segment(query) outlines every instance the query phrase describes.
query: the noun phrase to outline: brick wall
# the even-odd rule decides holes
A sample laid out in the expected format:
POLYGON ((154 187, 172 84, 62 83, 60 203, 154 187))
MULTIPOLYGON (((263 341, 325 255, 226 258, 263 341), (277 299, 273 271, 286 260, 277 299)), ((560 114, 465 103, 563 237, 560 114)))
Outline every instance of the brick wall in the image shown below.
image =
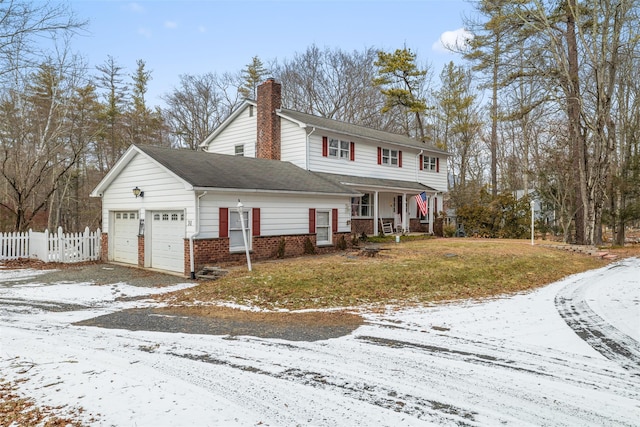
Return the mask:
POLYGON ((281 130, 280 119, 276 114, 276 110, 281 108, 281 84, 272 79, 269 79, 257 87, 257 130, 256 157, 260 158, 280 160, 281 156, 281 130))
POLYGON ((356 236, 361 236, 363 232, 368 235, 372 235, 374 232, 373 219, 356 219, 352 218, 351 225, 352 233, 358 235, 356 236))
MULTIPOLYGON (((317 254, 331 253, 338 250, 337 246, 340 236, 344 236, 347 246, 351 244, 351 233, 333 233, 334 245, 316 247, 316 234, 309 234, 282 236, 271 236, 253 237, 252 248, 250 255, 252 262, 277 258, 280 242, 284 237, 285 243, 285 257, 303 256, 305 248, 305 242, 307 238, 312 242, 317 254)), ((200 239, 194 240, 194 261, 196 273, 206 265, 239 265, 246 264, 246 252, 229 253, 229 238, 219 238, 217 239, 200 239)), ((185 239, 185 275, 190 275, 189 241, 185 239)))
POLYGON ((413 218, 411 219, 410 220, 410 231, 413 232, 423 232, 427 233, 429 230, 429 224, 427 223, 422 224, 418 218, 413 218))
POLYGON ((102 261, 107 261, 108 259, 109 237, 108 233, 102 233, 101 242, 101 257, 102 261))
POLYGON ((138 266, 140 267, 144 267, 145 263, 145 256, 144 235, 138 235, 138 266))

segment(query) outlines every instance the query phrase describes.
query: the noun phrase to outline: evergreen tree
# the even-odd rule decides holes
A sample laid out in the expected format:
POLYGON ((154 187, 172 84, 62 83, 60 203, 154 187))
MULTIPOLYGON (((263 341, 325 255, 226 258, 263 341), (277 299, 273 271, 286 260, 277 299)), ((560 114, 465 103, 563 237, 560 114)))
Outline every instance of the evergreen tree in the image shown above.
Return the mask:
POLYGON ((373 80, 373 84, 381 88, 381 93, 385 96, 386 100, 381 112, 386 113, 397 107, 404 109, 409 114, 413 114, 415 118, 415 123, 418 129, 418 136, 421 141, 425 142, 425 134, 422 116, 427 110, 426 99, 420 95, 426 81, 427 71, 419 68, 416 63, 416 55, 409 49, 405 47, 392 53, 378 51, 378 59, 373 63, 378 69, 378 74, 373 80))
POLYGON ((268 70, 264 67, 262 62, 258 56, 254 56, 251 61, 241 73, 244 84, 239 89, 240 94, 245 98, 253 99, 257 99, 257 88, 262 82, 264 78, 268 73, 268 70))

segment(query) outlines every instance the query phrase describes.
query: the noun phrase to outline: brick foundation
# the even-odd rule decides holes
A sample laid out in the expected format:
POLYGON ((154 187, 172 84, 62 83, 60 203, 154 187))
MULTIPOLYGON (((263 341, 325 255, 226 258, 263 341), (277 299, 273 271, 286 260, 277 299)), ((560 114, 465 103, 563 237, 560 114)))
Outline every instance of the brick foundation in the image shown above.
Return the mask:
MULTIPOLYGON (((252 242, 252 250, 250 254, 252 262, 277 258, 282 239, 284 239, 284 257, 293 257, 305 254, 305 241, 309 238, 317 254, 322 254, 334 252, 340 250, 337 245, 343 235, 347 248, 351 246, 351 233, 333 233, 333 245, 317 247, 316 242, 316 234, 310 234, 283 236, 254 236, 252 242)), ((194 263, 196 272, 206 265, 239 265, 246 264, 246 252, 229 253, 229 238, 220 238, 216 239, 194 239, 194 263)), ((185 275, 190 276, 190 257, 189 240, 185 239, 184 249, 185 257, 185 275)))
POLYGON ((101 259, 106 262, 109 258, 108 247, 109 249, 109 237, 108 233, 102 233, 101 238, 101 259))
POLYGON ((352 217, 351 224, 352 233, 360 237, 364 233, 367 235, 373 235, 374 231, 373 226, 373 219, 353 219, 352 217))
POLYGON ((412 218, 411 220, 410 218, 410 223, 409 227, 411 232, 421 232, 428 233, 429 231, 429 224, 427 223, 421 223, 419 219, 417 218, 412 218))
POLYGON ((138 266, 140 267, 144 267, 145 265, 145 250, 144 239, 144 235, 138 235, 138 266))

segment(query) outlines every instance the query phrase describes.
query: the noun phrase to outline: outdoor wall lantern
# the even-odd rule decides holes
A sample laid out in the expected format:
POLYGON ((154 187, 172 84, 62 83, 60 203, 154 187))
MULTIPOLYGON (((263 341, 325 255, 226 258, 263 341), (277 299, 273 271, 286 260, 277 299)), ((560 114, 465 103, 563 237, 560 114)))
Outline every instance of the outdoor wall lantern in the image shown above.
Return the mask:
POLYGON ((136 186, 132 191, 133 191, 133 194, 136 198, 141 197, 141 198, 144 197, 144 191, 143 191, 136 186))

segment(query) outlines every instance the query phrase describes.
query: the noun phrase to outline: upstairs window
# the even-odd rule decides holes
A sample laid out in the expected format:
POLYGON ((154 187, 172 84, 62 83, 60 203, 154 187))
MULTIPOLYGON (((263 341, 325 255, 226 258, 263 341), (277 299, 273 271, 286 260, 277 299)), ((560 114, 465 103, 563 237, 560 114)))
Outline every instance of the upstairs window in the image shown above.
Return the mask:
POLYGON ((398 150, 384 148, 378 147, 378 164, 383 165, 395 167, 402 167, 402 151, 398 150))
POLYGON ((335 157, 348 160, 350 157, 350 141, 344 141, 331 138, 329 141, 329 157, 335 157))
POLYGON ((322 157, 331 157, 351 161, 355 161, 355 143, 351 141, 346 141, 333 138, 329 138, 323 135, 322 140, 322 157))
POLYGON ((240 145, 235 145, 235 153, 234 151, 235 156, 244 156, 244 145, 242 144, 238 144, 240 145))
POLYGON ((439 158, 436 157, 424 156, 423 159, 422 169, 426 171, 437 172, 439 172, 439 158))

